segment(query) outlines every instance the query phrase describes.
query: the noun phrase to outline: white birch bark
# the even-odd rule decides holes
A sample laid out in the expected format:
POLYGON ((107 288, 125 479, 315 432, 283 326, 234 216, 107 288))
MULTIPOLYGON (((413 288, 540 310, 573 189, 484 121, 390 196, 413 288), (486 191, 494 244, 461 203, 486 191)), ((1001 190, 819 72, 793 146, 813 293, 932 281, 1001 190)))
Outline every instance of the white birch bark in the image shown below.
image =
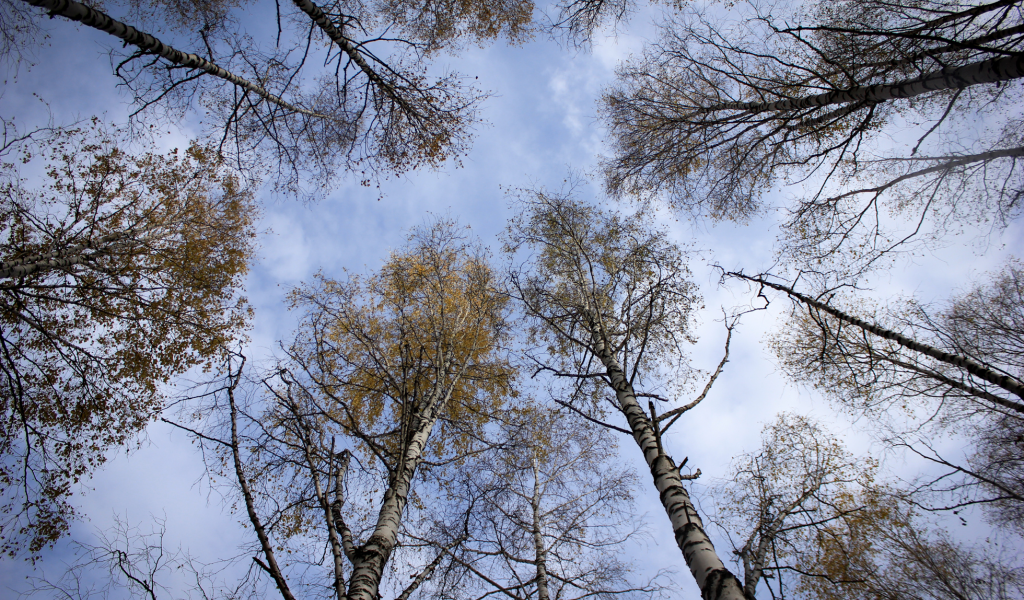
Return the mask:
MULTIPOLYGON (((394 481, 385 492, 384 499, 374 531, 364 544, 355 550, 352 560, 353 568, 347 596, 348 600, 377 600, 379 587, 384 568, 396 545, 402 517, 416 469, 421 461, 424 448, 441 412, 449 399, 460 372, 454 381, 443 387, 436 387, 431 398, 425 404, 425 409, 416 417, 416 426, 394 476, 394 481)), ((446 364, 442 371, 449 371, 446 364)))
POLYGON ((550 600, 547 569, 547 553, 542 533, 541 494, 540 472, 537 464, 536 449, 533 449, 533 455, 531 459, 534 479, 533 492, 531 499, 531 505, 533 520, 533 537, 535 553, 536 581, 538 600, 550 600))
POLYGON ((894 99, 909 98, 929 92, 951 89, 959 89, 980 84, 1001 82, 1024 77, 1024 53, 991 59, 953 69, 945 69, 929 73, 915 79, 892 84, 881 84, 825 93, 799 98, 770 102, 738 102, 724 103, 705 108, 699 108, 698 112, 712 112, 724 110, 739 110, 754 114, 764 112, 793 110, 854 102, 861 103, 878 103, 894 99))
POLYGON ((52 269, 61 269, 89 262, 98 257, 117 251, 122 247, 131 246, 130 240, 147 231, 147 229, 125 231, 104 236, 94 241, 90 240, 84 243, 72 245, 62 249, 3 262, 0 262, 0 279, 24 277, 40 271, 52 269))
POLYGON ((287 110, 313 117, 326 118, 326 116, 294 105, 273 94, 261 86, 232 73, 197 55, 183 52, 165 44, 154 36, 140 31, 131 26, 116 20, 104 13, 73 0, 22 0, 28 4, 47 10, 51 16, 59 15, 105 32, 141 49, 188 68, 200 70, 233 84, 287 110))
POLYGON ((678 469, 670 457, 660 450, 652 427, 617 359, 612 353, 596 319, 592 318, 590 326, 595 355, 603 364, 621 411, 626 418, 635 441, 640 448, 649 467, 664 508, 671 522, 676 542, 683 554, 684 559, 700 589, 704 600, 744 600, 745 596, 738 580, 725 566, 703 528, 703 524, 682 482, 678 469))

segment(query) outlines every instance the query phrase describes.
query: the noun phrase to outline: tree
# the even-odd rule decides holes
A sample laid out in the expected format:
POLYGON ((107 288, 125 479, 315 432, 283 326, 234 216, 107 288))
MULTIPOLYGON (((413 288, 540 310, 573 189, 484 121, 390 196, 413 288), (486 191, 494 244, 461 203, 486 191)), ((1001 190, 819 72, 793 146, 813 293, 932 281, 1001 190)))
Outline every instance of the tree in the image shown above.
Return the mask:
POLYGON ((494 449, 469 462, 455 492, 460 501, 431 530, 430 537, 441 531, 460 531, 464 541, 455 548, 440 553, 448 562, 431 585, 433 598, 473 598, 500 594, 510 598, 567 599, 590 597, 605 598, 624 596, 650 597, 661 589, 654 580, 641 584, 630 583, 631 565, 621 559, 624 544, 639 532, 640 523, 632 511, 632 489, 637 482, 634 473, 614 465, 617 447, 607 432, 582 427, 581 419, 568 411, 550 411, 538 406, 513 414, 504 424, 494 449))
POLYGON ((812 192, 792 206, 784 228, 783 259, 811 268, 830 258, 829 267, 854 276, 921 231, 924 220, 934 223, 936 237, 967 217, 1004 224, 1019 214, 1021 122, 1012 109, 1019 96, 1019 79, 1024 73, 1024 28, 1015 2, 1004 0, 983 4, 944 0, 898 3, 848 0, 801 5, 746 6, 737 24, 718 24, 691 10, 667 22, 661 40, 619 70, 619 83, 604 99, 604 113, 612 132, 615 154, 606 164, 608 186, 614 193, 664 193, 675 208, 718 219, 745 219, 765 208, 763 196, 781 182, 807 182, 812 192), (876 148, 874 136, 897 118, 922 124, 922 135, 908 156, 876 148), (987 126, 974 138, 943 124, 964 125, 984 118, 987 126))
POLYGON ((850 510, 844 518, 833 521, 819 530, 803 559, 802 569, 809 569, 801 576, 796 588, 801 596, 809 599, 928 600, 1016 600, 1024 596, 1024 584, 1012 556, 1006 556, 1003 548, 987 539, 985 546, 971 547, 955 541, 947 534, 940 531, 930 533, 898 497, 870 493, 840 499, 840 506, 850 510))
POLYGON ((801 306, 774 345, 785 371, 793 378, 813 385, 845 410, 857 415, 866 414, 891 426, 889 442, 915 453, 943 469, 943 475, 924 483, 920 491, 938 492, 955 500, 941 508, 954 509, 980 502, 998 523, 1016 526, 1024 498, 1020 475, 1024 466, 1024 450, 1019 439, 1024 420, 1024 380, 1021 326, 1024 321, 1020 265, 1013 261, 989 283, 953 299, 938 313, 917 302, 890 308, 873 319, 862 319, 837 308, 833 298, 813 298, 764 277, 741 276, 746 280, 784 292, 801 306), (975 454, 964 462, 943 457, 923 435, 925 426, 933 431, 964 430, 976 443, 975 454), (900 414, 910 416, 910 425, 895 424, 900 414))
POLYGON ((413 482, 425 478, 443 486, 442 473, 479 449, 489 414, 502 409, 512 393, 513 371, 502 355, 506 331, 506 300, 497 292, 485 254, 465 240, 452 223, 441 221, 412 233, 407 247, 393 254, 378 274, 339 281, 323 277, 292 292, 292 306, 305 314, 283 362, 258 381, 264 396, 235 397, 242 375, 237 360, 227 381, 204 411, 214 417, 213 428, 191 429, 222 456, 220 469, 234 480, 259 543, 253 559, 271 578, 284 599, 294 598, 296 588, 307 585, 333 598, 376 599, 388 562, 400 546, 403 518, 409 504, 419 505, 413 482), (278 554, 286 549, 289 561, 313 570, 291 574, 278 554), (318 558, 328 551, 332 559, 324 571, 318 558), (360 485, 354 465, 366 475, 360 485), (352 496, 363 499, 352 509, 352 496), (384 497, 375 500, 381 486, 384 497))
POLYGON ((0 186, 0 438, 1 550, 12 555, 25 549, 34 554, 64 534, 75 515, 68 499, 77 484, 103 462, 107 451, 134 438, 164 406, 164 384, 192 367, 209 366, 222 347, 242 335, 251 314, 239 290, 254 250, 253 199, 207 147, 193 145, 184 152, 128 154, 111 132, 96 128, 58 129, 5 147, 0 186), (22 176, 23 171, 44 171, 41 182, 22 176))
MULTIPOLYGON (((702 394, 693 401, 658 415, 652 401, 647 415, 637 397, 663 398, 636 389, 643 381, 657 386, 658 376, 677 377, 683 373, 681 344, 692 341, 689 324, 698 296, 688 274, 682 251, 668 240, 664 231, 654 228, 643 210, 628 216, 604 213, 571 197, 537 192, 523 195, 515 206, 517 214, 508 227, 506 246, 511 255, 521 250, 531 252, 529 260, 512 271, 510 288, 531 321, 531 337, 544 351, 534 358, 541 370, 573 382, 572 401, 563 403, 589 419, 601 422, 600 397, 611 391, 615 396, 612 406, 624 416, 629 429, 607 424, 610 428, 632 435, 647 463, 684 559, 706 599, 743 598, 739 583, 718 556, 682 481, 700 475, 683 475, 671 457, 663 450, 662 437, 681 415, 702 401, 727 360, 728 351, 702 394)), ((730 334, 734 323, 727 323, 730 334)))
POLYGON ((752 594, 762 576, 773 597, 794 596, 807 599, 938 600, 997 598, 1006 600, 1023 597, 1024 585, 1008 557, 1000 556, 1000 546, 988 541, 989 548, 968 548, 942 533, 931 533, 907 503, 903 491, 874 482, 877 461, 855 459, 822 426, 800 416, 784 414, 765 428, 761 448, 738 458, 733 477, 711 488, 711 495, 721 507, 722 526, 733 529, 740 537, 735 553, 745 570, 745 592, 752 594))
POLYGON ((870 485, 877 465, 871 461, 857 461, 820 424, 799 415, 780 414, 774 422, 763 428, 761 449, 736 458, 731 469, 732 477, 711 487, 710 494, 720 507, 719 524, 730 533, 740 536, 733 544, 735 557, 744 575, 744 595, 753 598, 762 580, 773 597, 785 597, 784 583, 792 573, 812 578, 819 575, 813 565, 804 565, 806 547, 821 529, 864 508, 847 506, 844 501, 853 491, 870 485))
MULTIPOLYGON (((280 35, 267 55, 251 40, 231 28, 226 2, 194 2, 207 9, 201 22, 183 22, 189 12, 175 2, 157 3, 142 9, 154 26, 163 25, 165 33, 190 46, 200 45, 204 51, 190 53, 104 13, 99 7, 70 0, 23 0, 36 7, 111 34, 135 51, 115 59, 115 71, 135 100, 134 119, 159 108, 164 116, 177 120, 200 106, 207 112, 208 134, 218 141, 217 149, 254 173, 270 174, 281 192, 317 195, 343 170, 359 171, 365 184, 380 176, 425 166, 435 167, 466 152, 477 105, 484 97, 455 74, 438 77, 428 73, 428 58, 443 50, 453 50, 466 41, 485 42, 502 36, 514 43, 526 38, 532 18, 532 3, 494 1, 489 3, 396 1, 376 3, 351 2, 322 8, 309 0, 295 0, 296 15, 277 15, 280 35)), ((129 10, 145 3, 127 2, 129 10)))

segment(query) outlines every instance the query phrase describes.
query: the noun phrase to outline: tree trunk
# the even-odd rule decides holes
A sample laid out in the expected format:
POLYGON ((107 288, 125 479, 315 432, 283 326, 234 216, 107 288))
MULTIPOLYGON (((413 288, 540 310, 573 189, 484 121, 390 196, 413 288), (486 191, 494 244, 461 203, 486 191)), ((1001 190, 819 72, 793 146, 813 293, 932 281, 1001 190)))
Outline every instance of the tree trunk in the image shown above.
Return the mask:
POLYGON ((312 19, 315 24, 333 41, 337 44, 356 65, 362 70, 369 80, 386 94, 390 98, 408 112, 415 114, 416 112, 404 99, 400 97, 390 84, 384 81, 378 73, 368 64, 363 56, 347 37, 334 25, 323 11, 310 0, 293 0, 295 5, 312 19))
POLYGON ((47 10, 51 16, 59 15, 105 32, 141 49, 187 68, 200 70, 231 83, 238 87, 251 92, 270 102, 288 110, 309 116, 325 118, 325 116, 291 104, 260 86, 234 74, 197 55, 183 52, 165 44, 155 37, 114 19, 104 13, 72 0, 22 0, 27 3, 47 10))
POLYGON ((785 111, 855 102, 872 104, 900 98, 908 98, 933 91, 964 88, 974 85, 1001 82, 1024 77, 1024 53, 969 64, 955 69, 945 69, 926 74, 919 78, 898 83, 856 87, 851 89, 824 93, 806 97, 770 102, 738 102, 724 103, 696 110, 702 113, 726 110, 738 110, 753 114, 772 111, 785 111))
MULTIPOLYGON (((896 342, 900 345, 945 363, 962 368, 978 378, 993 384, 1024 399, 1024 385, 1012 377, 1000 374, 967 358, 948 353, 928 345, 916 341, 900 334, 867 322, 800 293, 788 287, 770 282, 761 278, 748 276, 741 273, 727 273, 730 275, 780 291, 801 302, 880 337, 896 342)), ((1003 407, 1024 414, 1024 404, 992 396, 992 401, 1003 407)))
POLYGON ((594 345, 594 353, 604 366, 621 411, 626 418, 636 443, 640 448, 649 467, 662 503, 672 525, 677 544, 683 554, 684 559, 701 591, 703 600, 744 600, 744 595, 738 580, 725 566, 703 528, 702 522, 680 478, 679 472, 672 459, 660 450, 652 426, 643 409, 637 401, 634 389, 627 379, 618 361, 611 351, 596 322, 591 328, 594 345))
POLYGON ((426 409, 417 418, 416 430, 411 437, 392 483, 385 492, 384 499, 373 534, 355 552, 352 560, 353 570, 349 583, 348 600, 377 600, 383 569, 395 547, 403 513, 416 469, 421 460, 424 448, 441 411, 450 397, 454 382, 443 391, 437 390, 433 401, 426 403, 426 409))
POLYGON ((549 600, 548 577, 546 566, 547 553, 542 534, 542 523, 540 501, 541 493, 540 474, 536 457, 536 451, 534 448, 531 460, 533 469, 534 481, 533 492, 531 500, 531 505, 533 516, 533 536, 535 553, 536 580, 538 600, 549 600))

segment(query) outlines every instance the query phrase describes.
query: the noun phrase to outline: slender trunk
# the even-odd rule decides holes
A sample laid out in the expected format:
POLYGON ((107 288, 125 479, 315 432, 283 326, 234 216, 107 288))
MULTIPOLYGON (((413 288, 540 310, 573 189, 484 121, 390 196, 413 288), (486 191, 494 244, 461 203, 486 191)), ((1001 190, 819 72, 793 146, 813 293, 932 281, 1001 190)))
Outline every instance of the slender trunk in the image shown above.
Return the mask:
MULTIPOLYGON (((867 322, 800 293, 791 288, 756 277, 747 276, 740 273, 728 273, 728 275, 751 281, 782 292, 803 303, 833 316, 840 320, 851 324, 880 337, 896 342, 900 345, 945 363, 956 366, 983 380, 993 384, 1024 399, 1024 385, 1012 377, 998 373, 969 359, 943 351, 923 343, 918 342, 900 334, 867 322)), ((1004 407, 1024 414, 1024 404, 992 396, 992 401, 1004 407)))
MULTIPOLYGON (((330 479, 333 474, 328 473, 328 488, 324 489, 320 480, 320 472, 316 467, 311 446, 307 436, 307 432, 299 408, 293 404, 289 407, 295 417, 300 430, 298 434, 302 442, 309 473, 314 485, 314 491, 324 513, 333 560, 334 576, 334 587, 337 600, 345 600, 345 589, 343 571, 344 562, 341 543, 335 521, 335 512, 331 503, 328 499, 330 479)), ((339 468, 337 475, 342 476, 339 468)))
POLYGON ((114 19, 104 13, 72 0, 22 0, 27 3, 47 10, 51 16, 58 15, 84 24, 112 35, 147 52, 161 57, 173 63, 192 69, 200 70, 231 83, 285 109, 309 116, 324 118, 324 116, 309 110, 298 107, 289 103, 260 86, 234 74, 197 55, 183 52, 165 44, 155 37, 114 19))
POLYGON ((596 324, 591 329, 594 346, 594 353, 604 366, 621 411, 626 418, 636 443, 640 448, 649 467, 662 503, 672 525, 677 544, 683 554, 684 559, 701 591, 703 600, 741 600, 745 598, 738 579, 726 568, 705 531, 701 520, 680 478, 679 471, 670 457, 661 451, 651 424, 643 409, 637 401, 635 392, 596 324))
POLYGON ((364 73, 372 83, 380 89, 407 112, 415 114, 416 112, 366 61, 363 56, 347 37, 338 29, 318 6, 310 0, 293 0, 295 5, 312 19, 315 24, 334 42, 342 49, 345 53, 364 73))
POLYGON ((406 600, 427 580, 431 577, 433 573, 446 555, 450 553, 453 548, 461 543, 465 540, 465 536, 453 540, 453 541, 442 547, 434 559, 418 574, 414 578, 410 584, 400 595, 396 597, 396 600, 406 600))
POLYGON ((417 418, 416 429, 403 453, 403 457, 393 482, 385 492, 383 505, 380 510, 374 531, 364 544, 355 550, 352 561, 353 569, 349 585, 348 600, 377 600, 379 587, 384 567, 395 547, 402 517, 416 469, 421 460, 423 451, 434 426, 451 393, 454 382, 444 388, 435 391, 433 400, 426 402, 426 409, 417 418))
POLYGON ((533 468, 534 482, 531 504, 533 516, 533 536, 535 551, 536 580, 538 600, 549 600, 548 577, 546 566, 547 553, 542 534, 542 524, 540 500, 541 492, 540 475, 536 455, 536 450, 534 450, 531 462, 533 468))
POLYGON ((1018 53, 1007 57, 995 58, 952 69, 944 69, 926 74, 918 78, 897 83, 863 86, 798 98, 771 102, 738 102, 724 103, 705 108, 698 108, 697 112, 706 113, 727 110, 738 110, 753 114, 772 111, 786 111, 854 102, 872 104, 900 98, 908 98, 934 91, 965 88, 974 85, 1001 82, 1024 77, 1024 53, 1018 53))
POLYGON ((237 431, 237 414, 234 397, 234 384, 227 389, 231 423, 231 445, 233 464, 237 480, 242 491, 248 517, 257 535, 262 550, 267 560, 266 565, 254 557, 255 561, 273 578, 280 592, 285 600, 296 600, 289 588, 281 570, 277 562, 273 547, 256 511, 254 501, 245 476, 239 452, 239 443, 237 431))
POLYGON ((1002 158, 1011 158, 1024 157, 1024 147, 1009 148, 989 151, 971 155, 947 157, 944 161, 934 166, 910 172, 895 178, 878 187, 851 190, 840 194, 829 199, 830 203, 840 199, 860 194, 881 192, 907 180, 938 172, 948 171, 955 168, 979 162, 987 162, 1002 158))

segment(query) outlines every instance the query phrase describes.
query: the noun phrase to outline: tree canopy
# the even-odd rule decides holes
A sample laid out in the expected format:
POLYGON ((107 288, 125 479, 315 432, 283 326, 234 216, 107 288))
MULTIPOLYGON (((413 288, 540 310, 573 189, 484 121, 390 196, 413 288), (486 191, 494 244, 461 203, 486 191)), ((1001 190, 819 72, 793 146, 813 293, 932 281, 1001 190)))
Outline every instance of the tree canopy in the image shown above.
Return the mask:
POLYGON ((7 147, 0 185, 0 299, 0 368, 2 520, 3 551, 12 555, 25 547, 33 554, 66 532, 75 512, 67 500, 76 485, 104 461, 107 449, 132 439, 159 413, 165 401, 165 383, 196 365, 209 367, 224 347, 243 334, 251 316, 240 289, 254 251, 254 204, 250 193, 225 169, 212 149, 198 145, 165 154, 128 154, 111 131, 95 126, 78 129, 58 129, 7 147), (23 176, 30 169, 44 170, 45 186, 23 176))

